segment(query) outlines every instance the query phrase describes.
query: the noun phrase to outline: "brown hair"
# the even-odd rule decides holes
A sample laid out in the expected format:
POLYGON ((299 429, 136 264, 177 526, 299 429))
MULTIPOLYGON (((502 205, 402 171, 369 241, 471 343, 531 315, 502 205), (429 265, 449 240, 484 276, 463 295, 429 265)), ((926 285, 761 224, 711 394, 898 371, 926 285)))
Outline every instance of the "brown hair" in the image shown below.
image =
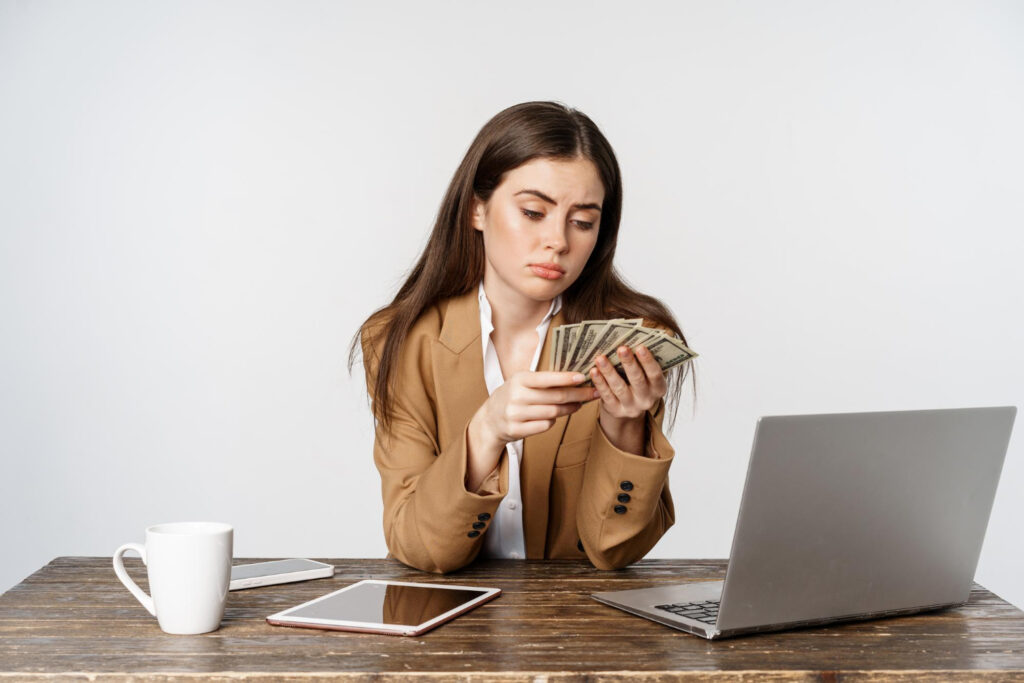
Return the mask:
MULTIPOLYGON (((621 213, 622 187, 618 163, 610 145, 593 121, 581 112, 556 102, 536 101, 517 104, 498 113, 478 132, 449 184, 425 250, 390 304, 377 309, 363 324, 351 343, 348 366, 350 374, 360 336, 364 334, 376 356, 377 372, 372 389, 374 418, 386 432, 391 425, 393 377, 400 349, 411 327, 425 310, 444 299, 464 294, 477 287, 485 271, 485 256, 482 232, 473 229, 470 218, 474 194, 486 203, 507 172, 535 158, 568 159, 583 157, 595 164, 605 190, 596 245, 579 278, 562 293, 562 307, 567 325, 593 319, 642 317, 668 327, 687 343, 673 315, 661 301, 630 288, 613 266, 621 213)), ((669 370, 667 403, 673 404, 668 431, 674 423, 681 386, 693 361, 669 370)))

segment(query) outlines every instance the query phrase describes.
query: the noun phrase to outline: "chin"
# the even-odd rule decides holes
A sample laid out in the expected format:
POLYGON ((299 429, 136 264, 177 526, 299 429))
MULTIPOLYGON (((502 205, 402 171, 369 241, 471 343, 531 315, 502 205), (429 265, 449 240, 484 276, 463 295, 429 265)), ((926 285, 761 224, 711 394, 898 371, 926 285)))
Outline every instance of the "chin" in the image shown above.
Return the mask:
POLYGON ((557 280, 547 280, 535 276, 530 288, 529 289, 537 293, 538 298, 549 299, 567 289, 571 282, 569 282, 567 276, 562 277, 557 280))

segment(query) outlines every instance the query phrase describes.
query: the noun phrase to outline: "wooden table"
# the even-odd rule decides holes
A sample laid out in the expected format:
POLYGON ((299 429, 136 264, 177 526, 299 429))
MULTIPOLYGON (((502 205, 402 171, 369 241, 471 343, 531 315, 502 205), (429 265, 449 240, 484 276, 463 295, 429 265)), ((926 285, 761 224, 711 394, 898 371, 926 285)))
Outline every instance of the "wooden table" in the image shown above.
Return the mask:
MULTIPOLYGON (((247 677, 309 681, 347 676, 450 679, 651 680, 719 678, 732 681, 791 680, 1024 680, 1024 613, 976 584, 965 607, 906 617, 712 641, 701 639, 605 606, 588 597, 593 592, 691 580, 720 579, 724 574, 724 560, 646 560, 620 571, 604 572, 578 561, 486 561, 446 576, 417 572, 393 560, 324 560, 339 568, 333 578, 230 592, 221 629, 206 635, 169 636, 116 579, 109 558, 59 557, 0 597, 0 678, 179 679, 222 679, 247 677), (361 634, 270 626, 264 617, 367 577, 501 587, 502 596, 420 637, 361 634)), ((144 565, 135 557, 125 559, 131 576, 148 591, 144 565)))

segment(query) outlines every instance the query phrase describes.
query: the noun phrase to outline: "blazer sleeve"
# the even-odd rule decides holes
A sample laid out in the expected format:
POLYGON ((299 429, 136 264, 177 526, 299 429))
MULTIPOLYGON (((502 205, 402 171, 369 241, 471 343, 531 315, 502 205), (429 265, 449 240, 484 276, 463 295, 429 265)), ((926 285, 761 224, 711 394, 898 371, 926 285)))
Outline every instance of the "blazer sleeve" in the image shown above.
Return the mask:
POLYGON ((666 403, 662 397, 656 405, 645 413, 646 433, 645 456, 625 452, 610 443, 598 421, 595 426, 585 467, 580 501, 577 507, 577 527, 582 544, 589 559, 598 569, 617 569, 641 559, 674 523, 674 508, 668 484, 668 471, 676 453, 662 431, 666 403))
MULTIPOLYGON (((508 467, 507 458, 503 453, 496 468, 476 492, 466 490, 469 419, 451 443, 438 444, 436 411, 428 387, 433 388, 429 355, 429 337, 409 335, 395 372, 393 421, 388 433, 376 424, 373 453, 375 464, 380 474, 384 507, 383 524, 386 543, 391 554, 406 565, 426 571, 442 573, 458 569, 472 562, 480 552, 485 531, 507 490, 508 467)), ((368 392, 373 402, 377 363, 375 350, 364 334, 362 342, 368 392)))

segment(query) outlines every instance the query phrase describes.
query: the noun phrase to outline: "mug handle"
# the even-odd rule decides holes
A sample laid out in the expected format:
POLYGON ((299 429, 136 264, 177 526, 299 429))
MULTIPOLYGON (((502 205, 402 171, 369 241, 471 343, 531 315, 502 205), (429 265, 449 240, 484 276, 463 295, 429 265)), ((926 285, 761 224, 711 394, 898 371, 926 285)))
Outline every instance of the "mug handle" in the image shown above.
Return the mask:
POLYGON ((151 615, 156 616, 155 606, 152 598, 138 587, 138 586, 127 573, 123 565, 122 555, 128 550, 134 550, 140 555, 144 564, 147 564, 146 551, 143 545, 135 543, 127 543, 118 548, 113 557, 113 565, 116 575, 124 585, 149 612, 151 615))

